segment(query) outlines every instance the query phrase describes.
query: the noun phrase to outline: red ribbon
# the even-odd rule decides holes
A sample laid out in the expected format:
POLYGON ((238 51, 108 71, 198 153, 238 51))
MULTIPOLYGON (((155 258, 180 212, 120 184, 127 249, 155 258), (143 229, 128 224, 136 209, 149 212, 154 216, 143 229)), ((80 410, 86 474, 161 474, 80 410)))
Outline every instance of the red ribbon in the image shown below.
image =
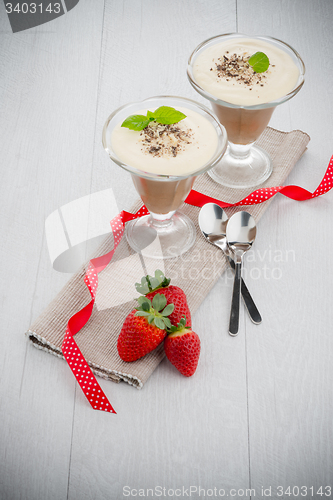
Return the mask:
POLYGON ((91 260, 85 275, 84 281, 89 290, 91 297, 91 301, 82 309, 69 319, 62 346, 62 352, 83 392, 88 400, 93 409, 101 410, 112 413, 116 413, 97 381, 93 373, 76 343, 73 337, 88 321, 91 315, 96 295, 98 284, 98 273, 102 271, 110 262, 118 245, 122 238, 126 222, 141 216, 150 214, 144 205, 134 214, 123 211, 114 218, 111 222, 111 227, 114 238, 114 249, 107 254, 91 260))
POLYGON ((204 204, 211 202, 216 203, 223 208, 234 206, 259 204, 266 201, 276 194, 280 193, 289 198, 299 201, 304 201, 324 194, 330 190, 333 186, 333 156, 332 156, 324 176, 321 182, 315 191, 312 193, 305 189, 294 185, 263 188, 257 190, 238 202, 233 204, 224 202, 193 190, 192 189, 185 201, 187 203, 201 208, 204 204))
MULTIPOLYGON (((114 249, 107 254, 91 260, 85 275, 84 281, 90 292, 91 300, 86 306, 69 319, 62 346, 62 352, 83 392, 93 409, 116 413, 97 381, 75 341, 73 337, 88 321, 92 312, 98 285, 98 275, 110 262, 118 245, 122 238, 126 222, 150 213, 143 205, 135 214, 123 211, 110 222, 114 238, 114 249)), ((332 156, 322 181, 313 193, 294 185, 263 188, 257 190, 238 202, 233 204, 218 200, 194 190, 191 191, 185 201, 189 205, 200 207, 209 202, 213 202, 223 207, 259 204, 266 201, 276 194, 280 193, 294 200, 300 201, 307 200, 325 194, 333 187, 333 156, 332 156)))

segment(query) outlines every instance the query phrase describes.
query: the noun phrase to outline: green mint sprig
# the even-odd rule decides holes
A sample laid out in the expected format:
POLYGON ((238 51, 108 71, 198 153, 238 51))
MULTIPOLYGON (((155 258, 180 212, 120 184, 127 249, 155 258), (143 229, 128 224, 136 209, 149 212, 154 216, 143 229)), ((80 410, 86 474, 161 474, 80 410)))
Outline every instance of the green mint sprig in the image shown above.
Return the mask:
POLYGON ((266 71, 267 71, 268 68, 270 63, 269 64, 269 59, 265 53, 261 52, 256 52, 256 53, 252 55, 248 61, 248 62, 252 67, 254 72, 258 73, 262 73, 266 71))
POLYGON ((167 125, 176 123, 186 118, 186 115, 179 111, 171 107, 165 106, 161 106, 153 112, 148 110, 146 115, 132 115, 126 118, 120 127, 125 127, 135 131, 140 131, 147 127, 151 121, 155 121, 158 123, 167 125))

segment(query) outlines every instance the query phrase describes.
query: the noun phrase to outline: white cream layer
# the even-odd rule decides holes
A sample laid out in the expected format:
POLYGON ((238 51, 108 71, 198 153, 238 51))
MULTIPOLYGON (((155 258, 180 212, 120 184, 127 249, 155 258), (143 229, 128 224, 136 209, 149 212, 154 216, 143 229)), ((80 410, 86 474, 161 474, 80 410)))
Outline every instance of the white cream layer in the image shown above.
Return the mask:
POLYGON ((194 62, 193 67, 194 80, 205 90, 219 99, 234 104, 245 106, 249 106, 271 102, 289 93, 296 86, 299 76, 299 69, 289 54, 275 45, 264 41, 248 38, 233 38, 210 46, 199 55, 194 62), (233 78, 228 81, 224 78, 218 77, 216 73, 216 63, 219 64, 218 57, 223 59, 223 55, 229 56, 235 53, 241 56, 250 56, 259 51, 264 53, 268 56, 270 63, 269 69, 260 75, 266 75, 263 80, 264 86, 254 84, 250 87, 242 82, 240 83, 233 78), (229 50, 229 54, 225 53, 229 50), (213 67, 213 71, 209 70, 213 67))
MULTIPOLYGON (((198 171, 213 157, 216 152, 218 144, 218 138, 217 133, 213 126, 208 120, 198 113, 186 108, 181 108, 177 107, 177 109, 187 115, 185 119, 177 123, 177 126, 184 129, 191 129, 191 144, 187 144, 184 151, 180 151, 176 157, 160 157, 149 154, 142 151, 142 137, 139 132, 131 130, 127 128, 121 127, 121 123, 117 124, 112 133, 111 138, 111 145, 113 150, 120 160, 126 164, 146 172, 162 175, 189 175, 198 171)), ((146 115, 147 110, 141 110, 136 113, 146 115)))

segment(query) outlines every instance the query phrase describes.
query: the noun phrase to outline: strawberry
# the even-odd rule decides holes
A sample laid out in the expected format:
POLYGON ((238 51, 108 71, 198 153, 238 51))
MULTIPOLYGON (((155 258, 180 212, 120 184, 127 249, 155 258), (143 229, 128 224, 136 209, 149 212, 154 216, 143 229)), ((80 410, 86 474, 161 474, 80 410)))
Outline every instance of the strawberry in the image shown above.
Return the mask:
POLYGON ((156 269, 154 277, 148 275, 142 278, 140 283, 135 283, 136 290, 147 297, 148 299, 152 300, 155 295, 161 292, 165 295, 168 304, 173 303, 174 305, 174 312, 169 316, 170 322, 176 326, 184 315, 186 318, 186 326, 191 326, 191 314, 187 302, 186 296, 183 290, 179 286, 170 285, 171 279, 165 277, 162 271, 156 269))
POLYGON ((134 361, 144 356, 156 348, 163 340, 167 334, 166 329, 172 326, 168 316, 172 313, 174 308, 173 304, 167 304, 166 297, 162 294, 156 294, 152 301, 144 297, 138 297, 139 307, 131 311, 125 320, 118 338, 117 345, 118 352, 121 359, 128 362, 134 361))
POLYGON ((171 327, 171 331, 164 340, 164 348, 166 355, 169 360, 177 369, 180 373, 187 377, 192 376, 195 372, 198 364, 200 352, 200 340, 198 335, 190 328, 186 327, 186 318, 183 317, 177 327, 171 327))

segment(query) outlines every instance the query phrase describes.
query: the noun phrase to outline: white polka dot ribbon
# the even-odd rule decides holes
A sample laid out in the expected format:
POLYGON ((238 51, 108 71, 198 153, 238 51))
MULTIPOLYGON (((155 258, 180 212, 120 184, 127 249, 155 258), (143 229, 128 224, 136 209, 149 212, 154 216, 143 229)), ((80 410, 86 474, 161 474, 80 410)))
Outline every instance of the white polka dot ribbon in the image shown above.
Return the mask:
POLYGON ((286 186, 271 187, 258 189, 243 199, 238 202, 233 204, 220 201, 196 191, 192 190, 185 201, 189 204, 199 207, 202 207, 205 203, 214 202, 218 204, 223 208, 234 206, 238 206, 258 204, 266 201, 278 193, 298 201, 302 201, 317 197, 326 193, 333 187, 333 156, 332 156, 324 176, 321 182, 315 191, 312 193, 303 188, 294 185, 286 186))
POLYGON ((136 214, 133 214, 123 211, 114 218, 110 223, 114 238, 114 247, 112 251, 100 257, 91 260, 84 277, 84 281, 90 293, 92 300, 82 309, 69 319, 62 346, 62 352, 78 383, 93 409, 99 410, 112 413, 116 413, 97 381, 92 371, 75 341, 74 336, 87 322, 90 318, 95 300, 98 284, 98 273, 104 269, 110 262, 118 245, 122 238, 126 222, 141 216, 150 214, 144 205, 136 214))

